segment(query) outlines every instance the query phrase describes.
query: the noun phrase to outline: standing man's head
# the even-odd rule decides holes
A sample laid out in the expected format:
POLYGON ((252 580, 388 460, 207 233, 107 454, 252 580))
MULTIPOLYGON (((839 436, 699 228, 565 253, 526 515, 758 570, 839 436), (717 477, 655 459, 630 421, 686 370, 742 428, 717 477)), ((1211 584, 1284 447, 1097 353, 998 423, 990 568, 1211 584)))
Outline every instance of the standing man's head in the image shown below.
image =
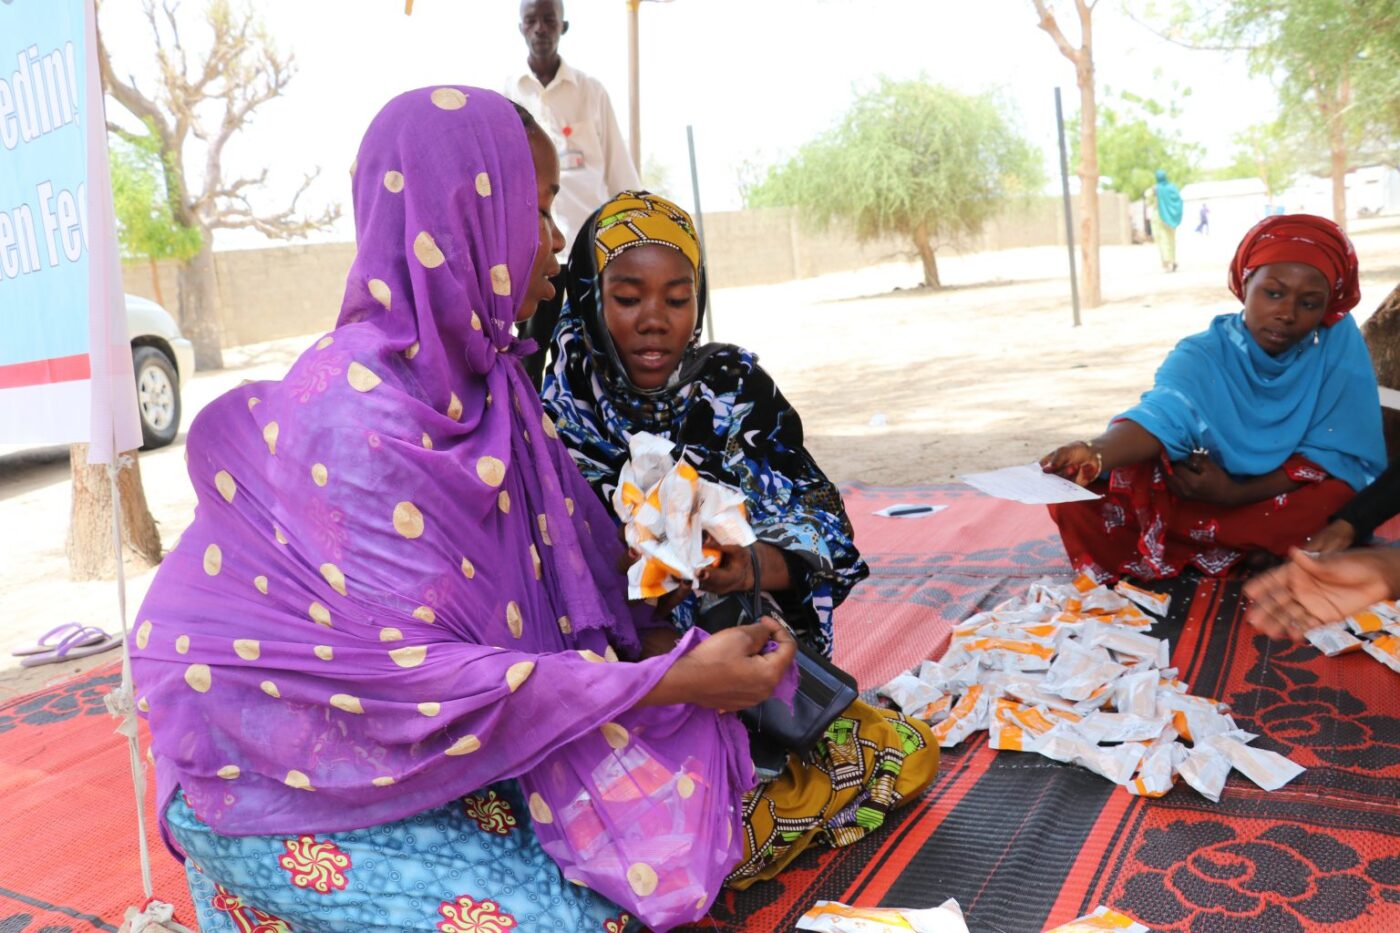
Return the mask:
POLYGON ((527 43, 529 60, 532 65, 551 66, 558 62, 558 47, 560 39, 568 30, 569 25, 564 16, 564 0, 522 0, 520 7, 520 21, 519 28, 527 43))

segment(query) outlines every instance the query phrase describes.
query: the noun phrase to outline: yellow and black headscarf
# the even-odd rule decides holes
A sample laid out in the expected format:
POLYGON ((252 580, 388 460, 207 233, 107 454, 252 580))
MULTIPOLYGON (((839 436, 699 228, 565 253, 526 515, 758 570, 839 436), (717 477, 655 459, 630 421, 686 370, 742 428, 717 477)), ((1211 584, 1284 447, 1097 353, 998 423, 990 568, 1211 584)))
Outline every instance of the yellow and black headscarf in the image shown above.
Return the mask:
POLYGON ((646 245, 662 245, 682 253, 698 273, 703 264, 699 240, 689 214, 673 203, 661 197, 644 192, 623 192, 604 205, 597 213, 592 240, 594 249, 594 266, 600 275, 607 264, 629 249, 646 245))

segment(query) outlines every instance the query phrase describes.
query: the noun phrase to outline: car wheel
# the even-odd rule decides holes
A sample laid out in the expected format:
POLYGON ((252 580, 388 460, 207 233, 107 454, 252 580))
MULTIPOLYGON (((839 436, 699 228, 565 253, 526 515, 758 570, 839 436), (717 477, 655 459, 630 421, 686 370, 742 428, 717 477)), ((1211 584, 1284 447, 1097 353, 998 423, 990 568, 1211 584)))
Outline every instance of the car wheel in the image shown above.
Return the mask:
POLYGON ((143 450, 150 450, 166 446, 173 442, 178 433, 181 415, 181 406, 178 377, 173 362, 158 348, 147 346, 134 347, 133 359, 143 439, 143 450))

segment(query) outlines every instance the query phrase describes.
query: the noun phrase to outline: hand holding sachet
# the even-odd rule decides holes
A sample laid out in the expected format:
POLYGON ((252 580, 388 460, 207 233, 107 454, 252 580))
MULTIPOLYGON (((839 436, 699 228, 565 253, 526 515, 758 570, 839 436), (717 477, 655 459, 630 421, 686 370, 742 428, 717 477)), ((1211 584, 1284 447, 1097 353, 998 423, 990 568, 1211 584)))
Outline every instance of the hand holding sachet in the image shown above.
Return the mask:
POLYGON ((630 460, 622 467, 613 497, 614 511, 624 523, 624 537, 631 551, 642 555, 628 570, 629 599, 655 599, 678 588, 682 581, 695 582, 697 572, 715 562, 716 555, 704 547, 706 533, 720 545, 750 546, 757 540, 747 520, 744 494, 739 490, 701 478, 690 464, 671 459, 671 441, 642 431, 630 438, 630 460))

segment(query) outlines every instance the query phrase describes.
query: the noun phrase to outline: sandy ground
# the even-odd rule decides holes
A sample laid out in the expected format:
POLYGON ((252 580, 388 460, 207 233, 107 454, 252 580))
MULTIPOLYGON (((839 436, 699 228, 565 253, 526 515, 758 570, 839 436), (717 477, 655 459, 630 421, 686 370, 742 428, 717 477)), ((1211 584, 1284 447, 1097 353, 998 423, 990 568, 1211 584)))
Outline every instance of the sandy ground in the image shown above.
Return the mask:
MULTIPOLYGON (((909 289, 920 278, 913 264, 898 263, 773 286, 718 290, 710 298, 717 339, 753 348, 802 415, 810 448, 831 478, 891 485, 946 481, 961 473, 1030 461, 1065 441, 1092 435, 1150 384, 1155 365, 1179 338, 1202 328, 1212 316, 1239 308, 1224 286, 1224 272, 1237 239, 1222 232, 1213 237, 1179 236, 1180 272, 1163 274, 1153 246, 1110 247, 1103 251, 1105 305, 1083 312, 1083 326, 1073 328, 1064 249, 1047 247, 945 258, 942 263, 943 291, 909 289)), ((119 657, 115 651, 88 660, 21 670, 9 651, 70 620, 120 630, 115 584, 69 582, 63 546, 71 497, 66 447, 0 455, 0 700, 119 657)), ((245 379, 277 378, 316 335, 232 350, 226 354, 227 370, 195 376, 184 388, 185 425, 205 403, 245 379)), ((182 435, 172 447, 140 457, 145 489, 167 550, 193 517, 194 495, 185 475, 182 435)), ((1400 221, 1372 221, 1353 230, 1363 269, 1362 317, 1400 281, 1400 221)), ((128 617, 134 619, 153 573, 127 580, 128 617)))

